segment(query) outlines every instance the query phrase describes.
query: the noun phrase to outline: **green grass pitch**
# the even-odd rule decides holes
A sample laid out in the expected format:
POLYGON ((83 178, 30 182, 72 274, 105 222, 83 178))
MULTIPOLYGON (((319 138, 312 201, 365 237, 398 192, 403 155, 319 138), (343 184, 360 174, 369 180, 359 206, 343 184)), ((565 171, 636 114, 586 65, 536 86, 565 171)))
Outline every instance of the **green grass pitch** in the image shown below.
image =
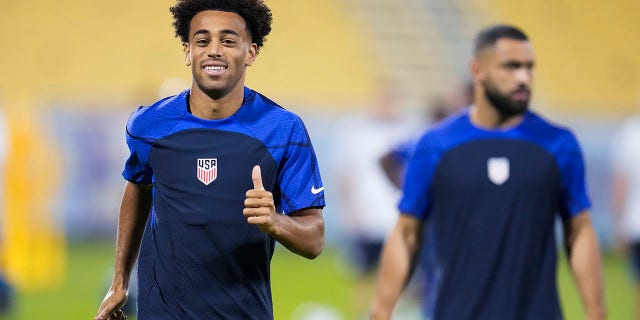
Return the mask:
MULTIPOLYGON (((48 291, 25 293, 18 293, 13 315, 3 318, 12 320, 45 319, 85 320, 93 318, 103 294, 103 287, 108 279, 113 257, 113 241, 69 244, 67 262, 67 276, 61 287, 48 291)), ((357 319, 351 307, 351 287, 350 282, 344 271, 340 272, 339 256, 333 248, 326 248, 322 255, 315 260, 310 261, 287 252, 283 247, 279 246, 276 250, 272 265, 272 281, 275 319, 293 319, 294 311, 301 306, 310 302, 329 306, 342 315, 344 319, 357 319)), ((604 266, 606 282, 606 297, 610 319, 632 319, 633 288, 626 263, 620 255, 604 254, 604 266)), ((576 289, 564 259, 560 259, 559 273, 558 275, 565 319, 582 319, 582 310, 576 289)))

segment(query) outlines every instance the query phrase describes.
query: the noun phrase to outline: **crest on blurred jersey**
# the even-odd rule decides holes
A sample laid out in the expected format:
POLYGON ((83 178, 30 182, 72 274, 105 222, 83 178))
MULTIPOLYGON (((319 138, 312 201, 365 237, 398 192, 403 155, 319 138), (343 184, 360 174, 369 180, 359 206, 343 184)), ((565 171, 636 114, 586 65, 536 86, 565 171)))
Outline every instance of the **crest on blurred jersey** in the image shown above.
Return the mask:
POLYGON ((508 179, 510 175, 510 166, 509 159, 505 157, 496 157, 492 158, 489 158, 487 162, 487 167, 488 177, 490 181, 497 185, 501 185, 505 183, 508 179))
POLYGON ((197 159, 197 179, 206 185, 208 185, 217 178, 217 158, 212 158, 208 159, 197 159))

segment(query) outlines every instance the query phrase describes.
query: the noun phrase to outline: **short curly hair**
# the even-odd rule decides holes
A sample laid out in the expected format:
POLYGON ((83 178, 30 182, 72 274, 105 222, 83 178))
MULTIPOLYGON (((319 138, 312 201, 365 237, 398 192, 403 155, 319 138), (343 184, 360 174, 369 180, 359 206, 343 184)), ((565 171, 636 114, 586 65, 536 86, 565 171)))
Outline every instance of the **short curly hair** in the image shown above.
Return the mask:
POLYGON ((189 40, 190 23, 194 16, 203 11, 209 10, 231 12, 238 14, 244 19, 251 38, 253 43, 256 43, 259 48, 263 46, 266 36, 270 33, 271 29, 272 16, 271 11, 261 0, 177 0, 176 4, 169 9, 174 19, 174 26, 176 35, 183 43, 187 43, 189 40))

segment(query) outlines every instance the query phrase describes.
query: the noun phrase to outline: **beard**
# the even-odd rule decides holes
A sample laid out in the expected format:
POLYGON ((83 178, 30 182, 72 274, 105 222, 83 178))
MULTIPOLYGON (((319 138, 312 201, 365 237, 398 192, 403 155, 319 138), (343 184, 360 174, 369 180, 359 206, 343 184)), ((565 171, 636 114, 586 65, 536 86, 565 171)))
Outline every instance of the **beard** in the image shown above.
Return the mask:
POLYGON ((528 110, 529 102, 529 98, 518 101, 511 98, 511 94, 518 92, 525 92, 530 93, 529 87, 522 85, 508 94, 501 93, 492 82, 487 80, 483 82, 485 96, 498 113, 504 118, 508 118, 520 115, 524 113, 528 110))

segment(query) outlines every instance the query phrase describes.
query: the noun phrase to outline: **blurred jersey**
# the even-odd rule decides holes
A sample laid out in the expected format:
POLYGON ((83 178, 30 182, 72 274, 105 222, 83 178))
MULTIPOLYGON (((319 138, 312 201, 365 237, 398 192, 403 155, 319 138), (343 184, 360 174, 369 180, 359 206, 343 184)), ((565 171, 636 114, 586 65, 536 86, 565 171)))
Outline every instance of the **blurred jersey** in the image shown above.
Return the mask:
POLYGON ((425 261, 430 291, 426 309, 432 319, 558 319, 562 317, 556 285, 556 247, 554 224, 557 216, 567 219, 590 207, 585 187, 583 161, 580 149, 572 133, 567 130, 550 124, 533 113, 526 113, 522 122, 513 128, 502 130, 486 130, 473 126, 466 110, 460 114, 446 120, 423 136, 417 145, 414 155, 409 161, 403 197, 399 207, 401 211, 426 221, 426 243, 429 247, 425 261))
POLYGON ((274 248, 274 239, 248 223, 242 214, 246 191, 253 188, 251 174, 253 165, 261 165, 264 188, 273 193, 277 211, 286 214, 309 207, 323 207, 325 203, 322 183, 315 154, 303 123, 299 117, 252 90, 245 88, 243 104, 235 114, 225 119, 207 120, 197 118, 188 112, 188 90, 138 110, 131 117, 127 126, 127 140, 131 153, 122 176, 132 183, 153 184, 153 210, 143 238, 138 267, 139 286, 138 291, 139 319, 273 319, 269 266, 274 248))

